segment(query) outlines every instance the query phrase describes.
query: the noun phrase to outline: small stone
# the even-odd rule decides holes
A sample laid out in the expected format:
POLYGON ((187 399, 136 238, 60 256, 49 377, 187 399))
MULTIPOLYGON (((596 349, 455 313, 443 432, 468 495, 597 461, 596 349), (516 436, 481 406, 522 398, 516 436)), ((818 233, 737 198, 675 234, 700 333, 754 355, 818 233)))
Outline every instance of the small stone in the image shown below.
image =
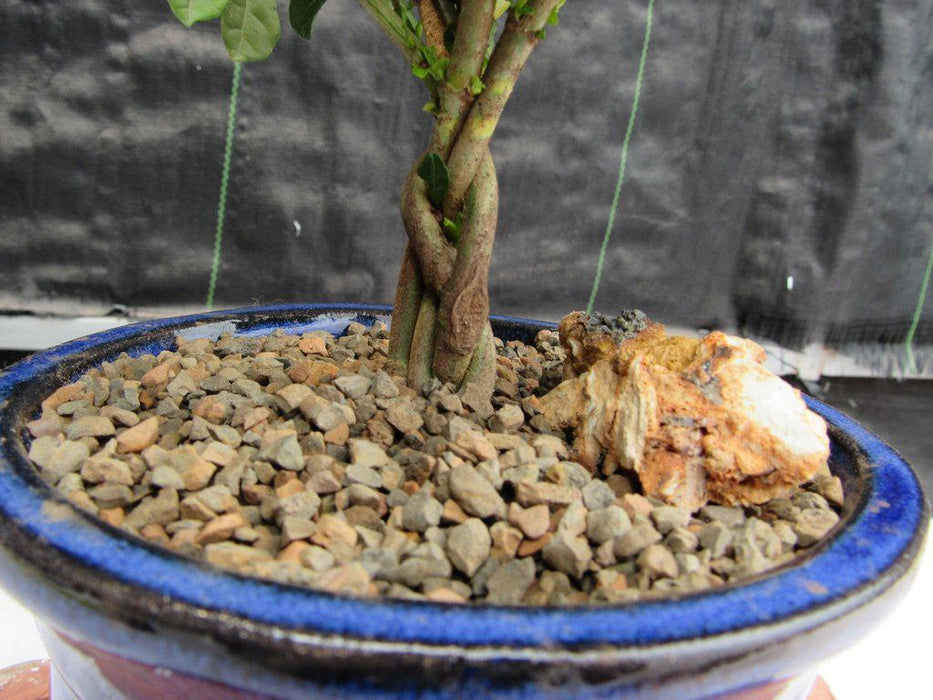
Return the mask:
POLYGON ((678 575, 679 571, 677 563, 673 554, 661 544, 652 544, 645 548, 638 556, 637 563, 641 570, 645 571, 654 579, 662 577, 674 578, 678 575))
POLYGON ((314 395, 302 402, 301 407, 302 413, 322 431, 329 431, 343 424, 351 425, 355 423, 355 416, 351 408, 345 405, 324 400, 314 395))
POLYGON ((660 541, 662 537, 660 533, 650 525, 646 524, 635 524, 626 532, 613 540, 613 551, 618 558, 632 557, 640 553, 647 547, 660 541))
POLYGON ((315 523, 308 519, 299 516, 289 515, 282 518, 281 527, 283 539, 288 542, 307 539, 311 537, 316 529, 315 523))
POLYGON ((819 508, 807 508, 801 512, 793 526, 793 530, 796 535, 799 547, 810 547, 825 536, 839 520, 838 516, 832 510, 819 508))
POLYGON ((66 429, 66 434, 69 440, 77 440, 88 437, 108 437, 115 434, 115 429, 111 420, 102 416, 87 416, 74 420, 66 429))
POLYGON ((124 519, 124 525, 137 530, 150 523, 157 523, 163 526, 178 519, 179 515, 179 501, 177 491, 172 488, 163 488, 157 496, 145 499, 134 507, 124 519))
POLYGON ((299 349, 306 354, 311 354, 323 356, 329 356, 325 340, 321 337, 317 336, 303 336, 300 340, 298 344, 299 349))
POLYGON ((104 482, 131 486, 135 483, 133 476, 128 466, 119 460, 106 458, 100 459, 96 457, 85 461, 80 473, 85 482, 95 484, 104 482))
POLYGON ((744 511, 741 507, 736 506, 730 507, 710 504, 700 508, 700 515, 711 522, 718 522, 727 527, 737 527, 743 525, 746 519, 744 511))
POLYGON ((546 563, 561 571, 576 578, 580 578, 585 571, 592 558, 592 552, 585 537, 574 535, 571 530, 559 530, 545 546, 541 552, 546 563))
POLYGON ((358 539, 358 534, 354 528, 345 521, 333 515, 323 515, 318 519, 316 532, 311 537, 311 542, 330 550, 336 545, 345 545, 351 547, 355 545, 358 539))
POLYGON ((304 467, 304 458, 294 430, 267 430, 263 434, 259 458, 268 460, 287 470, 294 471, 301 471, 304 467))
POLYGON ((568 487, 545 482, 539 483, 518 483, 516 489, 516 499, 522 506, 527 507, 541 504, 553 507, 569 506, 574 500, 574 494, 572 489, 568 487))
POLYGON ((489 420, 490 429, 496 432, 508 432, 518 430, 524 422, 525 417, 524 413, 520 407, 514 404, 508 404, 498 409, 489 420))
POLYGON ((64 475, 78 471, 83 463, 90 456, 90 451, 86 443, 67 441, 60 443, 53 437, 42 437, 34 441, 29 453, 30 459, 40 466, 43 475, 55 485, 64 475))
POLYGON ((588 510, 593 511, 603 509, 613 505, 615 501, 615 494, 603 479, 591 479, 581 490, 584 505, 588 510))
POLYGON ((587 537, 595 544, 600 545, 624 534, 631 528, 631 522, 627 513, 619 506, 610 506, 599 510, 590 511, 587 515, 587 537))
POLYGON ((646 498, 639 494, 629 493, 621 497, 622 507, 626 511, 630 518, 634 519, 639 514, 649 516, 654 507, 653 504, 646 498))
POLYGON ((381 467, 389 464, 392 460, 381 446, 369 440, 358 438, 349 439, 350 454, 353 463, 365 467, 381 467))
POLYGON ((664 535, 679 527, 685 527, 691 520, 691 513, 685 509, 668 505, 656 506, 651 512, 650 516, 656 527, 659 532, 664 535))
POLYGON ((85 393, 85 387, 78 383, 72 383, 59 388, 50 396, 43 401, 41 405, 43 412, 52 411, 56 411, 59 407, 67 402, 75 400, 85 393))
POLYGON ((382 487, 382 479, 380 475, 376 470, 369 467, 354 463, 347 466, 344 473, 344 478, 347 484, 362 484, 374 488, 378 488, 382 487))
POLYGON ((338 492, 341 488, 339 480, 329 470, 322 470, 312 474, 307 483, 307 487, 320 495, 332 494, 338 492))
POLYGON ((484 585, 488 591, 486 601, 493 604, 511 605, 518 604, 534 581, 535 575, 535 565, 533 559, 528 558, 510 560, 498 566, 486 580, 484 585))
POLYGON ((106 509, 125 506, 132 502, 133 498, 133 494, 127 485, 108 483, 104 483, 87 491, 88 495, 93 499, 98 508, 106 509))
POLYGON ((798 539, 793 527, 789 522, 782 520, 778 520, 772 524, 772 530, 780 542, 784 553, 792 552, 796 544, 798 539))
POLYGON ((563 532, 575 537, 581 535, 586 532, 587 526, 587 510, 581 501, 574 501, 564 511, 558 523, 557 528, 557 532, 563 532))
POLYGON ((550 511, 546 505, 536 505, 526 509, 522 508, 515 502, 509 504, 508 517, 508 522, 518 528, 528 539, 536 539, 542 537, 548 530, 550 526, 550 511))
POLYGON ((452 499, 448 499, 443 503, 442 522, 458 524, 465 522, 469 517, 456 501, 452 499))
POLYGON ((215 565, 225 568, 239 570, 249 565, 264 561, 272 561, 272 556, 268 551, 248 546, 241 545, 230 542, 220 542, 207 545, 204 549, 204 554, 207 561, 215 565))
POLYGON ((705 549, 709 550, 712 557, 717 558, 723 556, 732 544, 734 536, 731 530, 722 522, 715 521, 710 523, 701 530, 699 534, 699 539, 701 546, 705 549))
POLYGON ((468 430, 458 434, 454 442, 457 446, 461 447, 481 461, 492 460, 496 459, 498 453, 495 447, 478 431, 468 430))
POLYGON ((185 488, 190 491, 200 490, 208 485, 213 475, 217 471, 217 466, 201 458, 192 446, 187 445, 171 450, 169 457, 170 466, 179 472, 185 484, 185 488))
POLYGON ((117 452, 122 454, 129 453, 137 453, 141 452, 148 447, 156 443, 159 437, 159 421, 157 417, 153 416, 145 420, 119 434, 116 439, 117 445, 117 452))
POLYGON ((216 441, 211 441, 204 449, 201 453, 201 457, 205 460, 221 467, 227 467, 235 460, 238 454, 233 448, 223 443, 216 441))
POLYGON ((489 529, 492 544, 491 555, 501 561, 505 561, 514 558, 523 542, 523 537, 522 533, 519 529, 510 526, 503 522, 496 522, 489 529))
POLYGON ((335 558, 332 553, 321 547, 317 546, 311 546, 302 550, 299 556, 299 559, 302 565, 315 571, 325 571, 333 567, 336 562, 335 558))
POLYGON ((63 428, 62 420, 57 414, 50 412, 46 412, 38 419, 27 423, 27 428, 33 437, 38 438, 49 436, 53 437, 62 432, 63 428))
POLYGON ((177 401, 182 399, 190 393, 197 390, 197 384, 192 378, 186 370, 182 370, 167 384, 167 391, 170 397, 177 401))
POLYGON ((234 510, 238 503, 227 486, 217 485, 201 490, 195 494, 196 498, 214 512, 220 513, 234 510))
POLYGON ((517 551, 517 556, 522 557, 532 557, 543 549, 553 537, 553 533, 549 532, 540 538, 534 540, 524 539, 521 543, 517 551))
POLYGON ((443 508, 442 504, 427 493, 422 491, 417 493, 408 500, 403 509, 402 526, 407 530, 417 532, 423 532, 430 527, 438 525, 441 519, 443 508))
POLYGON ((360 375, 347 375, 349 376, 337 377, 332 383, 349 399, 357 399, 368 393, 372 383, 370 379, 360 375))
POLYGON ((372 382, 372 388, 374 396, 379 399, 390 399, 399 396, 399 388, 389 375, 383 371, 378 371, 372 382))
POLYGON ((679 527, 672 530, 665 539, 665 544, 673 553, 685 553, 694 552, 699 545, 699 537, 693 532, 685 528, 679 527))
POLYGON ((203 528, 195 539, 196 544, 206 545, 231 539, 233 533, 239 528, 248 525, 239 513, 231 513, 225 515, 219 516, 209 521, 203 528))
POLYGON ((278 499, 275 509, 277 519, 282 519, 288 516, 296 516, 309 520, 316 516, 320 507, 321 501, 319 496, 312 491, 303 490, 301 491, 278 499))
POLYGON ((844 495, 841 481, 839 477, 820 475, 813 480, 818 493, 824 497, 828 502, 841 509, 844 504, 844 495))
MULTIPOLYGON (((275 395, 281 399, 288 412, 297 410, 305 399, 312 394, 311 388, 304 384, 297 384, 293 383, 285 386, 275 392, 275 395)), ((253 427, 254 424, 249 427, 253 427)))
POLYGON ((505 514, 506 508, 504 501, 495 488, 472 467, 466 464, 461 464, 450 470, 449 484, 451 495, 468 514, 481 518, 486 518, 496 514, 505 514))
POLYGON ((481 520, 474 518, 470 518, 465 522, 450 529, 447 537, 446 550, 452 564, 466 575, 471 577, 475 573, 490 554, 491 540, 489 532, 481 520))
POLYGON ((385 419, 400 432, 404 434, 409 433, 418 429, 423 425, 423 419, 421 415, 415 408, 410 400, 403 398, 393 399, 391 404, 385 411, 385 419))

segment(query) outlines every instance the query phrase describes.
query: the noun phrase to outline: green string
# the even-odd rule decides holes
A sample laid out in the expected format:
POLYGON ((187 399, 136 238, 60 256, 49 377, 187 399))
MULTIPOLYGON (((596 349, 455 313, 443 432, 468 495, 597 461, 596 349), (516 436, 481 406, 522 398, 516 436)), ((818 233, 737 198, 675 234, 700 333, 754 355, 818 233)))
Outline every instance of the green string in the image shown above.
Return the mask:
POLYGON ((592 313, 594 305, 601 281, 608 246, 614 226, 624 179, 628 156, 628 151, 636 119, 649 47, 652 25, 654 0, 649 0, 646 15, 645 32, 636 81, 631 111, 623 142, 617 181, 606 227, 598 259, 597 268, 586 311, 592 313))
POLYGON ((933 274, 933 248, 931 248, 916 305, 911 325, 906 336, 905 343, 908 370, 913 372, 917 371, 913 350, 913 342, 915 335, 920 323, 921 317, 928 291, 931 277, 933 274))
POLYGON ((220 191, 218 203, 213 254, 209 285, 207 294, 206 305, 208 311, 213 309, 215 293, 221 257, 223 231, 225 218, 228 188, 233 150, 233 146, 239 88, 242 64, 237 61, 234 65, 226 129, 226 135, 220 191))

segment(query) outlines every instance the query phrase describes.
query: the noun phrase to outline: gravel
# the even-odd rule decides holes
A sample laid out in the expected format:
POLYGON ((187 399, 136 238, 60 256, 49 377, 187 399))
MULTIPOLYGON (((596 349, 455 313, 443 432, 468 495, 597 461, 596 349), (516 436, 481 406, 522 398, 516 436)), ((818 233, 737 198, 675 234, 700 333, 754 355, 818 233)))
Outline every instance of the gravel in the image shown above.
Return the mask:
POLYGON ((561 381, 564 355, 555 333, 542 330, 534 345, 499 343, 497 392, 491 406, 436 380, 414 390, 385 370, 388 331, 353 324, 342 338, 319 332, 292 337, 279 332, 260 338, 179 341, 176 350, 133 358, 123 356, 56 390, 27 428, 32 436, 29 455, 44 480, 72 504, 153 543, 244 574, 356 596, 381 596, 455 604, 562 605, 618 602, 718 586, 767 571, 821 541, 838 521, 843 498, 840 479, 826 473, 781 499, 750 508, 709 504, 695 513, 644 498, 631 474, 594 475, 575 462, 565 436, 542 432, 535 398, 561 381))

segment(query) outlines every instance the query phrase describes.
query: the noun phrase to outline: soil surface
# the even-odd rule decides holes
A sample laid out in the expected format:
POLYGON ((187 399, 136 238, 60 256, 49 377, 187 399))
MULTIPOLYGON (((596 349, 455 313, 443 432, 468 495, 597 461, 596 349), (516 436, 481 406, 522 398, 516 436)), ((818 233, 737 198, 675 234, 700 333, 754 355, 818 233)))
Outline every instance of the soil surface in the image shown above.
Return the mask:
POLYGON ((609 603, 720 586, 780 566, 819 541, 836 524, 843 497, 839 480, 826 472, 789 496, 747 508, 708 505, 694 513, 641 496, 634 474, 593 474, 572 459, 572 435, 549 432, 538 411, 538 399, 561 380, 565 356, 555 332, 541 331, 534 344, 498 343, 498 377, 492 405, 476 405, 439 381, 415 389, 383 370, 389 335, 381 323, 370 329, 354 322, 339 339, 323 332, 179 341, 176 350, 106 363, 44 400, 42 415, 28 425, 33 438, 29 455, 45 480, 67 499, 111 524, 177 552, 243 573, 343 594, 439 601, 534 605, 609 603))

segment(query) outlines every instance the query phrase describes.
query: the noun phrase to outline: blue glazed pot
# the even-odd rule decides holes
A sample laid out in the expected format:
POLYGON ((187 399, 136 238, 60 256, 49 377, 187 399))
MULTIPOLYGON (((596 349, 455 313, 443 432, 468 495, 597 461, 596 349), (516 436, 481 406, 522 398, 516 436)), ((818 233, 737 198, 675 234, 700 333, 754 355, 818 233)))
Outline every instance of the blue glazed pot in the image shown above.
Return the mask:
MULTIPOLYGON (((794 562, 739 585, 658 600, 602 607, 538 608, 360 600, 239 576, 150 545, 74 508, 43 483, 28 461, 25 424, 38 413, 40 401, 56 388, 122 352, 138 354, 172 348, 175 335, 210 338, 226 330, 256 336, 281 327, 294 334, 320 328, 338 333, 351 321, 388 320, 387 306, 315 306, 251 308, 143 323, 84 338, 30 357, 0 376, 0 582, 35 613, 55 667, 54 686, 59 697, 314 698, 444 697, 743 698, 793 697, 809 685, 793 682, 823 658, 852 644, 880 621, 907 591, 927 527, 930 512, 914 473, 899 455, 851 419, 816 400, 807 401, 832 427, 832 470, 843 480, 846 500, 840 523, 829 539, 794 562)), ((499 317, 493 325, 500 338, 528 340, 548 324, 499 317)))

